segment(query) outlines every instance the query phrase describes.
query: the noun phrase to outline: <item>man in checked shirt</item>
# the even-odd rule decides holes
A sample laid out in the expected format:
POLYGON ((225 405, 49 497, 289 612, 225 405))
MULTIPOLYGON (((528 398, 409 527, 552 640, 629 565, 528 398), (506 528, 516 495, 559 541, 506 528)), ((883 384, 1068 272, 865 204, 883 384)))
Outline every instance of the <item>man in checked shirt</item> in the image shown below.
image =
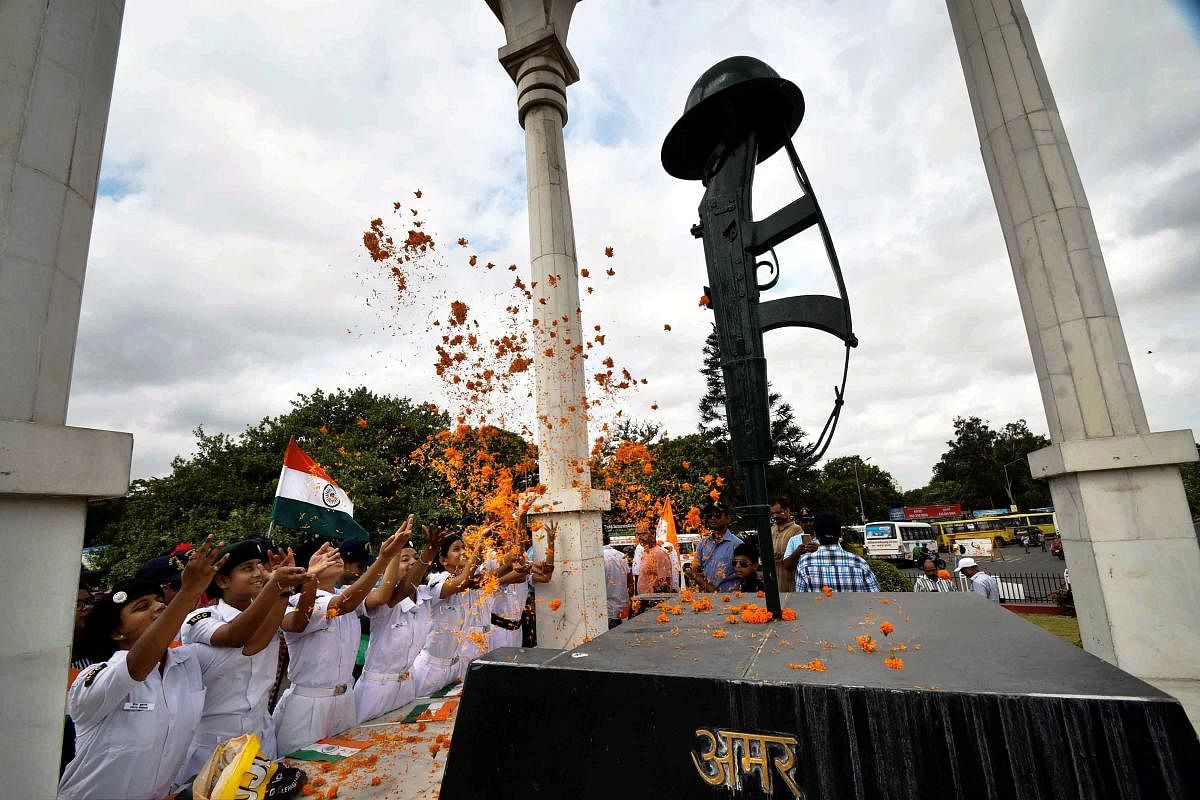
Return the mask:
MULTIPOLYGON (((825 586, 836 592, 880 592, 877 580, 864 559, 844 550, 839 543, 841 532, 841 521, 836 515, 822 512, 814 517, 815 534, 819 545, 816 551, 803 554, 796 563, 796 592, 820 592, 825 586)), ((796 548, 792 544, 800 539, 797 535, 789 544, 789 551, 784 555, 789 557, 796 548)))

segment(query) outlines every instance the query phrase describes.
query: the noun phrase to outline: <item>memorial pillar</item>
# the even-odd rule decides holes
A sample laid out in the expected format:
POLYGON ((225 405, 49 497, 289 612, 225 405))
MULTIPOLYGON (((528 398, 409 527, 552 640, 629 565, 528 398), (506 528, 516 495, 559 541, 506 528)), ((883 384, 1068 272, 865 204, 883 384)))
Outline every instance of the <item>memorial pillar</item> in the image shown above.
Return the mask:
POLYGON ((0 627, 0 672, 3 676, 0 764, 5 797, 54 797, 57 788, 67 675, 87 499, 126 493, 133 439, 129 434, 65 427, 78 320, 103 143, 111 97, 124 0, 6 0, 0 4, 0 463, 0 543, 7 555, 0 563, 0 607, 6 610, 5 624, 0 627))
MULTIPOLYGON (((567 117, 566 87, 579 79, 578 69, 566 48, 567 31, 576 0, 488 0, 488 5, 505 27, 507 44, 499 50, 499 60, 517 86, 518 121, 525 130, 529 221, 535 381, 540 481, 548 490, 537 506, 541 522, 557 522, 559 530, 555 556, 556 569, 551 583, 538 586, 538 644, 543 647, 570 648, 607 630, 607 610, 601 539, 601 513, 608 508, 608 492, 591 489, 583 337, 573 225, 567 178, 563 130, 567 117), (547 601, 561 599, 562 607, 551 613, 547 601)), ((544 542, 535 542, 536 558, 544 558, 544 542)))
POLYGON ((1049 479, 1085 649, 1181 699, 1195 726, 1200 720, 1200 636, 1196 635, 1195 610, 1200 607, 1200 554, 1177 464, 1197 460, 1192 431, 1150 432, 1090 210, 1057 107, 1021 0, 947 0, 986 168, 1008 251, 1053 444, 1028 456, 1033 477, 1049 479))

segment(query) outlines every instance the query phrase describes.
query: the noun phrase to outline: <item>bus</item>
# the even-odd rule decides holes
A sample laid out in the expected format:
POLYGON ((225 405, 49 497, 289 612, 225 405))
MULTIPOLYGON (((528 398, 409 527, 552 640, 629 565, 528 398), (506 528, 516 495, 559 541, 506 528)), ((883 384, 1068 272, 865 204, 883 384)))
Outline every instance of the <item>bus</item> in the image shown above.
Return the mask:
POLYGON ((1057 530, 1056 515, 1052 512, 1023 512, 989 517, 933 522, 932 525, 936 533, 939 550, 948 551, 951 543, 950 537, 966 534, 979 534, 978 538, 991 537, 998 548, 1020 539, 1018 531, 1031 527, 1038 528, 1043 538, 1053 537, 1057 530))
POLYGON ((912 550, 920 544, 928 551, 932 551, 936 542, 936 536, 933 527, 927 523, 886 521, 870 523, 864 526, 865 552, 867 557, 874 558, 912 560, 912 550))

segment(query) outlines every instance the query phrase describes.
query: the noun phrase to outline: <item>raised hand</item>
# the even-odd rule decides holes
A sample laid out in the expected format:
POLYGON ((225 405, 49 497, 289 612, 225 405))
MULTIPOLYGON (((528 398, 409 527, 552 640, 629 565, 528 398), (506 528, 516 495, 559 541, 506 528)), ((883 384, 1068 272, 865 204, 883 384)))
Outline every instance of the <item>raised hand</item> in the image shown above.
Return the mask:
POLYGON ((558 523, 555 521, 551 521, 544 524, 547 537, 547 552, 554 552, 556 538, 558 531, 558 523))
POLYGON ((306 572, 305 583, 315 582, 319 580, 319 574, 332 565, 342 566, 342 559, 339 551, 326 541, 310 558, 306 572))
POLYGON ((409 526, 401 526, 393 535, 384 540, 380 547, 379 560, 386 562, 395 557, 408 543, 409 526))
POLYGON ((396 532, 398 534, 403 534, 406 540, 411 538, 412 529, 415 516, 414 514, 409 514, 405 521, 396 532))
POLYGON ((305 569, 293 565, 289 566, 281 566, 275 568, 272 572, 268 582, 268 587, 274 584, 276 590, 282 591, 289 590, 300 584, 305 580, 307 573, 305 569))
POLYGON ((511 570, 516 573, 523 576, 530 574, 534 565, 530 563, 524 553, 518 553, 513 559, 511 565, 511 570))
POLYGON ((181 591, 199 593, 208 587, 216 573, 229 557, 220 555, 221 545, 213 542, 213 538, 210 534, 198 548, 194 548, 182 572, 181 581, 181 591))
POLYGON ((449 532, 445 527, 424 525, 421 528, 425 543, 424 548, 435 553, 438 551, 441 542, 449 532))

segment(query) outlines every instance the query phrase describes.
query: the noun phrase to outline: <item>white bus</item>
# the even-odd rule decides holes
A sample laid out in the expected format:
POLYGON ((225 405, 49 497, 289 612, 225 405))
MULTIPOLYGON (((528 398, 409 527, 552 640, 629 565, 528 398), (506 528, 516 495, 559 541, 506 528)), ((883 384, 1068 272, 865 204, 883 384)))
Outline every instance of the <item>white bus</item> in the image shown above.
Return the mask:
POLYGON ((872 558, 911 560, 913 548, 922 544, 927 552, 936 552, 937 539, 934 529, 929 524, 914 522, 898 522, 889 521, 868 523, 864 529, 864 544, 866 555, 872 558))

